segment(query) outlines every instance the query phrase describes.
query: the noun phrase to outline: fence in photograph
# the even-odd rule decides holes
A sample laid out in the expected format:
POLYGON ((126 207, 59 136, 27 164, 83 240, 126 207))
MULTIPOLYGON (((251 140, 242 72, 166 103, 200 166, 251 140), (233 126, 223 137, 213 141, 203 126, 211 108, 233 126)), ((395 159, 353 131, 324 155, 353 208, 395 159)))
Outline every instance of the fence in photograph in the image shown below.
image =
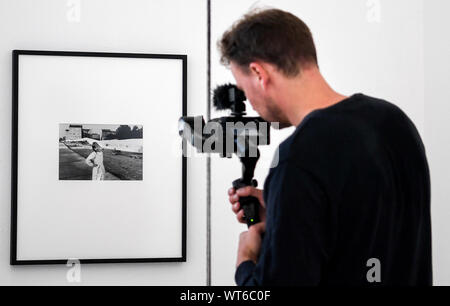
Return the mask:
POLYGON ((92 151, 92 145, 95 141, 103 148, 104 164, 106 171, 110 173, 121 180, 143 180, 143 152, 142 139, 106 140, 102 141, 86 138, 75 140, 61 141, 67 148, 85 158, 87 158, 92 151))
POLYGON ((106 140, 97 140, 89 138, 81 138, 83 139, 70 140, 66 140, 66 143, 76 143, 85 142, 91 145, 95 142, 99 144, 102 148, 106 149, 115 150, 126 152, 139 153, 143 153, 143 139, 126 139, 118 140, 120 139, 106 140))

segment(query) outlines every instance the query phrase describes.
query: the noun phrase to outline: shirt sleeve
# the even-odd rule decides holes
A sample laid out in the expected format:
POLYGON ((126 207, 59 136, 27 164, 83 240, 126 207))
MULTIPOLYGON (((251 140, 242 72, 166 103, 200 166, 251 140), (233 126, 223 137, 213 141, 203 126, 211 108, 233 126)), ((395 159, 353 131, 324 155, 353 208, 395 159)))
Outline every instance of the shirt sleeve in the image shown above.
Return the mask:
POLYGON ((332 228, 335 224, 335 215, 320 181, 314 175, 292 162, 284 162, 274 176, 270 177, 270 182, 266 184, 265 189, 269 188, 265 201, 267 209, 266 231, 259 259, 256 265, 252 261, 247 261, 240 264, 236 271, 235 280, 238 286, 269 285, 273 286, 284 285, 311 286, 320 284, 322 275, 326 272, 326 265, 333 247, 336 231, 332 228))
POLYGON ((92 167, 94 166, 93 162, 91 161, 95 158, 96 154, 97 153, 93 152, 86 158, 85 162, 86 160, 86 164, 92 167))

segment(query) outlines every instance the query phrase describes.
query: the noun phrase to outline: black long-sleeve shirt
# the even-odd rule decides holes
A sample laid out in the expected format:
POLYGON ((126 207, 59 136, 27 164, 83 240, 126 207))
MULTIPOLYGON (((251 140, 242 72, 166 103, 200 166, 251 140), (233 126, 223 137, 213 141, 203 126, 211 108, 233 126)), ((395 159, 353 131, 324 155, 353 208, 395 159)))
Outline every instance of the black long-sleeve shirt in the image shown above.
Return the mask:
POLYGON ((243 262, 236 271, 235 281, 239 285, 432 285, 430 198, 430 177, 424 147, 414 124, 399 108, 388 102, 360 94, 356 94, 330 107, 314 111, 305 118, 292 135, 278 147, 278 165, 271 170, 264 186, 267 222, 261 252, 257 265, 251 261, 243 262), (380 270, 372 270, 377 267, 373 260, 378 261, 380 270))

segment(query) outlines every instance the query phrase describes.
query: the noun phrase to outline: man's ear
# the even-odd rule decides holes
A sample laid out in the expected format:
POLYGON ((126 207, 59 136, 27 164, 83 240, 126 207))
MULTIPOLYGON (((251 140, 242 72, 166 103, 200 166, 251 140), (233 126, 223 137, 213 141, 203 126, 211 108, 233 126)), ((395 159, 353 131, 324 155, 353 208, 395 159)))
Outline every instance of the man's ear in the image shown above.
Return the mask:
POLYGON ((256 62, 253 62, 249 64, 250 73, 254 78, 255 76, 256 80, 261 87, 262 89, 266 90, 268 82, 269 82, 269 74, 265 67, 260 63, 256 62))

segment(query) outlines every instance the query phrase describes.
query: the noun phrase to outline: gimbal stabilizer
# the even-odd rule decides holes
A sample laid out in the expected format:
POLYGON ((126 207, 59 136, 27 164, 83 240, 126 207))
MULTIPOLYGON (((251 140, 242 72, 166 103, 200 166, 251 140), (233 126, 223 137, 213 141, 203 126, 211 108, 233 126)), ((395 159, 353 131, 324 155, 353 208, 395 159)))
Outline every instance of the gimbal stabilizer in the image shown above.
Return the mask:
MULTIPOLYGON (((214 107, 219 110, 229 109, 232 111, 231 116, 212 119, 206 125, 202 116, 192 117, 182 117, 179 121, 179 132, 185 141, 189 141, 199 152, 206 153, 219 153, 221 157, 230 157, 233 153, 238 156, 242 165, 242 177, 233 182, 233 188, 238 189, 248 186, 257 187, 257 181, 253 179, 255 168, 260 156, 258 145, 268 145, 270 142, 270 124, 259 117, 246 117, 245 106, 244 102, 246 99, 245 94, 234 85, 229 84, 217 87, 214 91, 214 107)), ((260 222, 259 213, 259 200, 251 196, 239 198, 239 202, 244 212, 244 216, 248 226, 255 224, 260 222)))

